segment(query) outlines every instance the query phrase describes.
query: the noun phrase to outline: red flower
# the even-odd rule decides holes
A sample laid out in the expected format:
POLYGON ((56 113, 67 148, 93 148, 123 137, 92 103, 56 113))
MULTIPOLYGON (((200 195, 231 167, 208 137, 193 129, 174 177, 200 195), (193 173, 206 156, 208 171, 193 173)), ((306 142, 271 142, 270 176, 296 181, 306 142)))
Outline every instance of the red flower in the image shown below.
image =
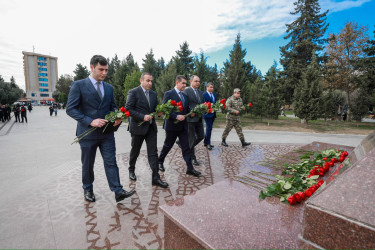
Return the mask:
POLYGON ((223 108, 224 106, 224 109, 226 109, 226 105, 224 104, 223 108))
POLYGON ((172 100, 171 103, 171 105, 176 106, 177 106, 177 104, 175 100, 172 100))
POLYGON ((305 196, 305 193, 303 192, 298 192, 298 194, 302 199, 303 201, 306 197, 305 196))
POLYGON ((325 167, 323 168, 324 172, 328 172, 329 171, 329 167, 325 167))
POLYGON ((221 105, 222 104, 225 105, 226 100, 224 99, 220 100, 221 105))
POLYGON ((328 163, 329 167, 333 167, 334 165, 335 164, 331 161, 328 163))
POLYGON ((329 163, 331 162, 325 162, 324 165, 324 167, 328 166, 329 168, 329 163))
POLYGON ((344 151, 344 155, 347 156, 348 156, 348 152, 346 151, 344 151))
POLYGON ((316 175, 317 172, 315 168, 313 169, 311 169, 310 172, 311 175, 316 175))
POLYGON ((336 163, 337 162, 337 158, 333 158, 332 157, 331 162, 336 163))
POLYGON ((179 106, 182 106, 182 101, 180 101, 176 104, 179 106))
POLYGON ((305 195, 308 197, 309 197, 314 193, 309 189, 305 191, 305 195))
POLYGON ((311 178, 309 177, 314 176, 310 174, 310 175, 307 176, 307 178, 311 178))
POLYGON ((181 104, 179 107, 178 105, 178 109, 181 111, 183 111, 183 106, 181 104))
POLYGON ((339 162, 343 162, 344 161, 344 157, 341 156, 339 159, 339 162))
POLYGON ((323 160, 326 161, 327 159, 327 157, 324 157, 323 160))
POLYGON ((324 180, 319 180, 321 181, 318 181, 317 185, 319 185, 319 188, 324 182, 324 180))
POLYGON ((249 103, 248 106, 251 107, 252 107, 252 103, 249 103))
POLYGON ((208 113, 212 113, 212 109, 210 107, 208 110, 208 113))
POLYGON ((125 114, 125 113, 127 110, 123 107, 121 107, 120 110, 121 112, 125 114))
POLYGON ((298 201, 296 202, 301 202, 302 200, 302 198, 299 193, 301 193, 299 192, 295 194, 294 193, 295 199, 298 201))
POLYGON ((288 201, 290 205, 295 205, 296 204, 296 200, 294 195, 288 197, 288 201))
POLYGON ((212 103, 208 102, 208 108, 211 109, 211 104, 212 103))
POLYGON ((131 112, 127 111, 124 113, 126 117, 130 117, 130 113, 131 112))

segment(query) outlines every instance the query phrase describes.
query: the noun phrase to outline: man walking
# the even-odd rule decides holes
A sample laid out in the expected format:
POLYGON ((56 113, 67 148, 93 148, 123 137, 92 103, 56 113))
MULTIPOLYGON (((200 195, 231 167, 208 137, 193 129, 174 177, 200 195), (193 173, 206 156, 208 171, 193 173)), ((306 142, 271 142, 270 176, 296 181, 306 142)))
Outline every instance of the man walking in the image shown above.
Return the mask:
MULTIPOLYGON (((212 150, 214 146, 212 145, 211 144, 211 137, 213 125, 214 121, 216 117, 216 112, 212 112, 214 113, 207 113, 203 115, 206 125, 206 131, 204 139, 204 146, 206 146, 208 150, 212 150)), ((213 93, 214 87, 213 83, 209 82, 206 86, 206 91, 204 94, 204 100, 205 102, 216 103, 217 99, 216 95, 217 94, 213 93)))
POLYGON ((130 112, 129 132, 131 133, 131 145, 132 147, 130 152, 129 167, 129 178, 135 182, 137 178, 135 174, 135 166, 143 141, 146 141, 147 148, 148 160, 152 173, 152 184, 163 188, 167 188, 168 184, 160 179, 158 164, 157 135, 157 127, 154 116, 147 115, 155 111, 157 104, 157 93, 151 90, 153 78, 151 74, 146 72, 141 75, 140 82, 140 86, 133 89, 128 92, 125 108, 130 112), (139 122, 143 122, 143 125, 138 126, 139 122))
MULTIPOLYGON (((202 121, 202 117, 196 115, 192 117, 187 116, 188 130, 189 147, 191 151, 191 157, 193 165, 200 165, 196 158, 195 151, 195 146, 201 142, 204 138, 204 130, 202 121)), ((184 93, 188 96, 189 102, 189 107, 191 111, 195 106, 203 103, 204 99, 203 92, 198 89, 200 84, 200 78, 194 74, 190 79, 190 87, 185 88, 184 93)))
POLYGON ((164 162, 165 158, 171 149, 178 136, 181 147, 183 156, 183 157, 187 165, 187 169, 186 174, 198 177, 202 174, 200 172, 195 170, 192 164, 191 159, 191 154, 189 146, 188 133, 188 126, 184 115, 190 111, 189 104, 189 99, 187 95, 183 93, 183 92, 186 87, 187 79, 181 75, 176 76, 176 84, 175 88, 168 91, 164 93, 163 103, 165 103, 169 100, 173 100, 177 102, 177 103, 181 101, 183 105, 183 110, 180 112, 171 112, 169 119, 164 121, 164 128, 166 132, 166 136, 162 150, 158 159, 159 169, 164 172, 165 170, 164 166, 164 162), (180 121, 175 125, 175 120, 180 121))
MULTIPOLYGON (((80 141, 82 168, 82 179, 85 199, 91 202, 95 202, 95 196, 93 191, 94 173, 94 165, 97 148, 99 147, 104 163, 105 172, 110 189, 115 193, 116 203, 134 194, 134 190, 129 192, 125 191, 120 183, 119 170, 116 161, 116 150, 114 132, 103 134, 101 129, 108 121, 104 119, 107 114, 115 110, 116 106, 113 93, 113 87, 104 81, 108 71, 108 61, 102 56, 96 55, 91 58, 90 65, 91 73, 88 78, 76 81, 72 83, 68 98, 66 113, 77 121, 77 135, 82 135, 84 132, 93 127, 100 128, 95 130, 80 141)), ((113 126, 117 126, 122 120, 118 119, 113 126)))
POLYGON ((240 118, 240 110, 243 105, 242 98, 241 100, 240 93, 240 89, 235 87, 233 95, 227 99, 226 104, 227 110, 228 112, 226 116, 226 126, 224 131, 222 135, 222 141, 221 145, 227 147, 228 147, 228 144, 226 143, 226 139, 229 133, 233 127, 234 127, 240 140, 242 144, 242 146, 247 146, 251 144, 251 143, 245 141, 244 136, 242 132, 242 130, 240 118))

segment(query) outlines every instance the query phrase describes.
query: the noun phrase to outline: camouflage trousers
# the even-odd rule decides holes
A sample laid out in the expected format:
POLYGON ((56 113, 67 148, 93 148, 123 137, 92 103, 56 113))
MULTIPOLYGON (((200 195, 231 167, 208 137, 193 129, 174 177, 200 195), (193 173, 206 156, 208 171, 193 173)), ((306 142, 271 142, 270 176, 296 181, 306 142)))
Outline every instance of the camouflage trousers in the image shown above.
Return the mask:
POLYGON ((244 136, 242 130, 241 121, 239 120, 227 119, 226 122, 226 126, 224 131, 222 135, 222 138, 224 141, 227 137, 229 133, 232 129, 234 127, 236 131, 238 136, 241 141, 244 140, 244 136))

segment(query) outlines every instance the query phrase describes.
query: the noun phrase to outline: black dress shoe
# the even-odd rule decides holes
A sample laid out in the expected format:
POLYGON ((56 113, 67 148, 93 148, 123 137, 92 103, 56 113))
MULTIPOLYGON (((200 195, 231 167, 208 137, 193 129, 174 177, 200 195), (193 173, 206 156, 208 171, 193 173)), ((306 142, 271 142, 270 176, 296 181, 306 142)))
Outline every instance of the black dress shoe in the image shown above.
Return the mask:
POLYGON ((209 146, 207 145, 209 144, 204 144, 205 147, 209 146))
POLYGON ((158 163, 159 170, 163 172, 165 172, 165 167, 164 169, 163 163, 158 163))
POLYGON ((95 202, 95 196, 93 192, 91 191, 84 191, 84 197, 87 201, 91 202, 95 202))
POLYGON ((133 195, 136 191, 134 190, 128 192, 124 190, 125 191, 123 191, 120 193, 115 195, 116 202, 118 202, 124 200, 124 199, 129 197, 133 195))
POLYGON ((164 182, 160 179, 156 179, 158 180, 152 180, 152 185, 154 186, 158 186, 162 188, 168 188, 169 186, 167 182, 164 182))
POLYGON ((201 175, 201 172, 200 172, 196 170, 195 169, 191 170, 188 169, 186 172, 186 174, 191 175, 198 177, 201 175))
POLYGON ((209 145, 207 147, 208 150, 212 150, 214 147, 215 146, 209 145))
POLYGON ((195 165, 199 166, 199 162, 194 158, 192 160, 192 164, 195 165))
POLYGON ((137 179, 136 176, 134 172, 129 172, 129 178, 134 181, 138 180, 137 179))

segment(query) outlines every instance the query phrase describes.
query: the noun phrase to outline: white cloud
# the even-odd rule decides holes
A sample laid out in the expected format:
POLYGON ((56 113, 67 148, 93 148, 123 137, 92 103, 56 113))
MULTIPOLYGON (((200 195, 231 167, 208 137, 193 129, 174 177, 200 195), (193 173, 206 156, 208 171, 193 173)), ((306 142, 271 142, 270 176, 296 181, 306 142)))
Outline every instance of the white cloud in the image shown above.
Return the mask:
MULTIPOLYGON (((0 73, 7 82, 13 74, 19 86, 24 86, 24 78, 22 60, 22 51, 31 51, 34 45, 36 53, 47 54, 58 57, 59 74, 72 73, 77 63, 87 65, 92 55, 97 54, 112 58, 116 53, 120 58, 124 58, 131 52, 140 66, 145 54, 152 48, 157 58, 164 57, 168 62, 183 41, 188 41, 191 50, 197 53, 201 50, 206 51, 216 51, 232 44, 237 33, 241 33, 242 40, 261 39, 267 37, 277 37, 285 33, 285 24, 291 22, 294 17, 289 14, 294 8, 292 0, 192 0, 188 1, 178 0, 142 0, 134 1, 112 0, 108 1, 94 0, 54 0, 2 0, 0 4, 0 21, 3 25, 0 37, 0 73)), ((330 8, 337 11, 357 6, 369 0, 347 1, 335 3, 331 0, 323 0, 324 8, 330 8)))

